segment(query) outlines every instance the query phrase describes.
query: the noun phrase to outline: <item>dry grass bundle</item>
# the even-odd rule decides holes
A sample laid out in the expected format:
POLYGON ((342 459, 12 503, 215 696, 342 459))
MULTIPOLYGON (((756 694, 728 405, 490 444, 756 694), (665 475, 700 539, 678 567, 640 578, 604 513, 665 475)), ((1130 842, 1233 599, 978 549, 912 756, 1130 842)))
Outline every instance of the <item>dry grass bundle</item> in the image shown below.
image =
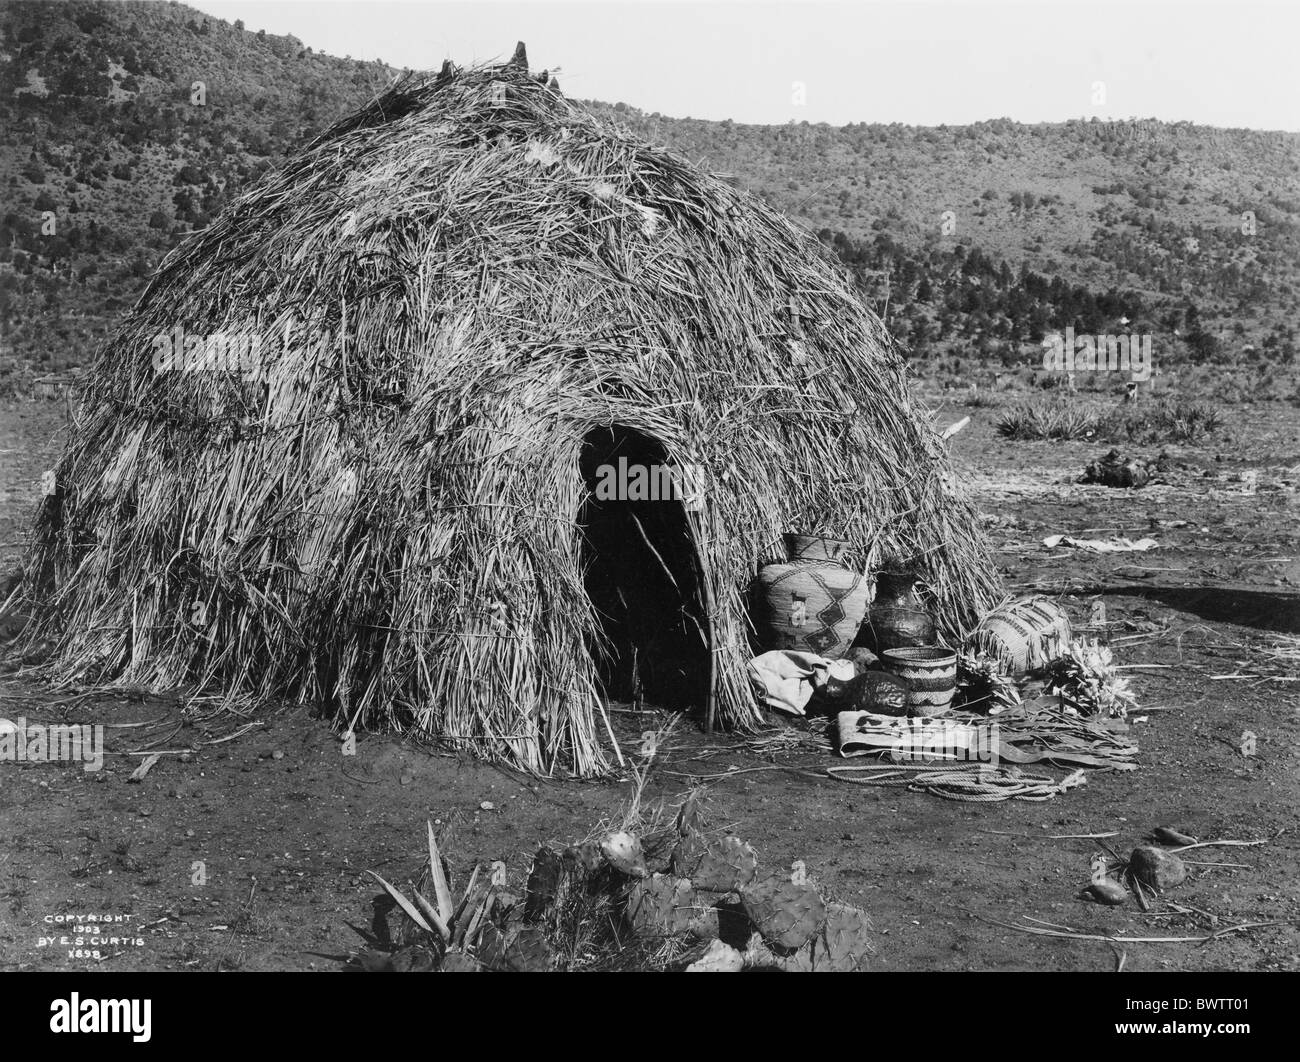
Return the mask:
POLYGON ((997 596, 996 577, 970 507, 955 490, 943 447, 909 397, 903 366, 884 329, 819 243, 754 197, 594 117, 514 64, 407 78, 323 135, 166 259, 128 320, 98 356, 53 493, 41 506, 23 594, 34 613, 21 642, 49 650, 46 672, 54 681, 182 685, 329 705, 337 723, 406 728, 537 771, 602 772, 602 691, 594 657, 602 622, 584 586, 581 459, 589 433, 619 425, 658 442, 670 463, 703 471, 703 505, 687 511, 680 549, 694 553, 712 663, 708 697, 721 722, 743 730, 760 722, 744 673, 750 646, 745 592, 762 550, 790 528, 847 536, 864 566, 886 548, 918 556, 948 639, 958 637, 997 596))

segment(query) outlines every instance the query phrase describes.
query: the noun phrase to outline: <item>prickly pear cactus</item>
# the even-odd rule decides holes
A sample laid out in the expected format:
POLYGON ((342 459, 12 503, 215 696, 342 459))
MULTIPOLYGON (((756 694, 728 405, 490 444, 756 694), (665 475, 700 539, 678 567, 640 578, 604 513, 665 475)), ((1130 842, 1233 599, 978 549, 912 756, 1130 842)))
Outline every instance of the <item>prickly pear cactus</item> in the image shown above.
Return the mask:
POLYGON ((717 939, 720 935, 720 921, 718 908, 713 905, 718 897, 695 889, 693 893, 694 909, 689 928, 690 935, 698 940, 707 941, 717 939))
POLYGON ((815 970, 819 972, 853 972, 865 968, 874 949, 870 941, 871 922, 865 912, 858 908, 833 902, 827 906, 826 922, 816 941, 813 958, 815 970))
POLYGON ((734 837, 725 837, 708 845, 691 879, 697 889, 719 892, 726 892, 741 889, 755 878, 757 867, 757 857, 752 847, 734 837))
POLYGON ((511 925, 503 930, 489 923, 485 928, 476 950, 479 961, 489 969, 500 971, 545 972, 551 968, 554 954, 547 941, 543 930, 536 926, 511 925))
POLYGON ((776 959, 777 968, 783 972, 798 973, 810 973, 816 970, 814 958, 814 941, 808 943, 791 954, 776 959))
POLYGON ((676 876, 694 879, 695 871, 700 864, 708 847, 708 839, 696 829, 687 829, 682 833, 678 842, 671 853, 670 868, 676 876))
POLYGON ((588 876, 603 866, 604 858, 600 848, 597 844, 589 842, 570 846, 561 853, 561 858, 568 864, 588 876))
POLYGON ((485 967, 475 958, 462 952, 448 951, 439 968, 440 972, 481 972, 485 967))
POLYGON ((741 898, 746 914, 767 941, 786 951, 792 951, 801 947, 815 935, 826 916, 826 906, 815 887, 772 876, 752 882, 741 891, 741 898))
POLYGON ((701 791, 697 790, 690 793, 681 805, 676 821, 676 826, 680 835, 684 836, 692 832, 700 832, 704 827, 704 799, 701 791))
POLYGON ((655 937, 681 934, 689 931, 693 923, 702 912, 697 907, 695 895, 690 881, 663 874, 655 874, 637 882, 629 892, 626 910, 634 932, 641 937, 655 937))
POLYGON ((516 972, 546 972, 550 970, 554 954, 548 943, 542 930, 537 927, 525 927, 520 929, 504 950, 503 961, 504 969, 516 972))
POLYGON ((672 868, 675 873, 690 878, 696 889, 722 893, 739 890, 754 879, 757 868, 757 858, 752 846, 734 837, 726 837, 708 841, 693 831, 682 837, 673 853, 672 868))
POLYGON ((615 831, 606 835, 600 843, 600 849, 608 863, 621 873, 638 878, 647 877, 647 870, 642 846, 639 839, 626 831, 615 831))

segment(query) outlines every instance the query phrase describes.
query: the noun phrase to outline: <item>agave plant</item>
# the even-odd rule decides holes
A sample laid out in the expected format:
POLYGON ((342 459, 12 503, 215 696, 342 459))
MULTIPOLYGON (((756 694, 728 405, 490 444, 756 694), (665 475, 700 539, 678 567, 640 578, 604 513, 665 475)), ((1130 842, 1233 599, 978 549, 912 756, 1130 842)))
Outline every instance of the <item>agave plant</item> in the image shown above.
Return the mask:
POLYGON ((418 928, 440 943, 444 952, 466 952, 476 946, 497 893, 495 883, 479 889, 480 864, 476 864, 459 903, 454 901, 436 843, 432 824, 428 823, 428 849, 431 879, 434 895, 432 901, 417 889, 411 888, 411 899, 375 871, 368 871, 418 928))

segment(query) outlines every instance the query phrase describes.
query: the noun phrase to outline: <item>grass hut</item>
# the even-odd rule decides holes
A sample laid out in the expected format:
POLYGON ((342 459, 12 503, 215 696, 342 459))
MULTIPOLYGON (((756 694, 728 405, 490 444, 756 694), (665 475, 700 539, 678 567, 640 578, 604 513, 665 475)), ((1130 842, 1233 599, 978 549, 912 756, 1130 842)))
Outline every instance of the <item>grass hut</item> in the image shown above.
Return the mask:
POLYGON ((759 199, 590 113, 529 72, 520 56, 510 63, 408 78, 326 132, 171 254, 87 376, 76 426, 39 513, 24 586, 31 618, 21 640, 55 682, 179 686, 325 706, 339 726, 395 726, 536 770, 597 774, 608 765, 605 700, 639 684, 650 699, 715 712, 720 723, 743 730, 761 720, 744 674, 752 643, 746 589, 785 530, 849 538, 860 566, 891 550, 923 557, 925 586, 950 637, 967 627, 998 592, 972 509, 956 492, 942 445, 911 397, 890 337, 823 246, 759 199), (601 494, 605 474, 625 466, 690 470, 693 494, 672 500, 601 494))

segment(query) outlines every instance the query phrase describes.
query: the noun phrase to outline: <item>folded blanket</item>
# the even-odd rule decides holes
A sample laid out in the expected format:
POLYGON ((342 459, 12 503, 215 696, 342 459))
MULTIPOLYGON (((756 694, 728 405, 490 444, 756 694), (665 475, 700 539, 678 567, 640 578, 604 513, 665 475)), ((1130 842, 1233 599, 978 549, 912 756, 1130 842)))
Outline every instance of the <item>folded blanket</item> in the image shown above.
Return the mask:
POLYGON ((773 650, 753 658, 748 665, 748 675, 751 686, 760 702, 766 706, 792 715, 803 716, 806 705, 815 691, 825 685, 829 678, 845 680, 854 677, 854 666, 851 660, 832 660, 808 652, 792 650, 773 650))

